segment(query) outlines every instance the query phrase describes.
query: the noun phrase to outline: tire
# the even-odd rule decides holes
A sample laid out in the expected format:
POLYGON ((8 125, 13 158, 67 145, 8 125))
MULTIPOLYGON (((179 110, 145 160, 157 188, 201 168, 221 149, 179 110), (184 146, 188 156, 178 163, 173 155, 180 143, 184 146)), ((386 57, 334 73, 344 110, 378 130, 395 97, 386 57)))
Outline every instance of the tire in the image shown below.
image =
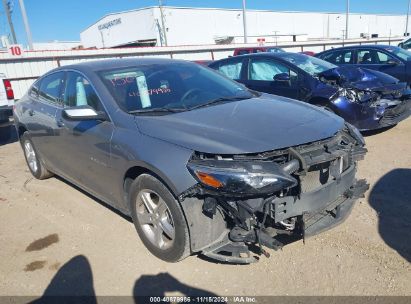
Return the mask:
POLYGON ((152 254, 161 259, 168 262, 177 262, 185 258, 190 255, 190 242, 188 229, 183 212, 178 202, 164 184, 152 175, 147 174, 143 174, 134 180, 130 187, 129 202, 133 221, 138 234, 140 238, 146 247, 152 254))
POLYGON ((29 136, 28 132, 25 132, 20 138, 20 140, 23 150, 26 161, 30 171, 35 178, 41 180, 49 178, 54 174, 46 169, 32 141, 29 136))

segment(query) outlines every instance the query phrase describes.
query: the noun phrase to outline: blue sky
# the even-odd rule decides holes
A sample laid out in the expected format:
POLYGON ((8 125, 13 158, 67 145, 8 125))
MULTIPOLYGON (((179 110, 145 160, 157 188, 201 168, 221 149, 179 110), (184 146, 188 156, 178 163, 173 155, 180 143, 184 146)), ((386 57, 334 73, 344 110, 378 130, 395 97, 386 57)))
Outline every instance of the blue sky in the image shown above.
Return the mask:
MULTIPOLYGON (((24 0, 34 42, 43 42, 55 40, 65 41, 70 40, 79 40, 79 33, 88 26, 107 13, 127 10, 137 8, 156 5, 158 0, 24 0)), ((259 9, 305 11, 338 12, 345 11, 346 0, 262 0, 247 0, 247 7, 251 9, 259 9)), ((391 14, 406 14, 408 0, 350 0, 351 12, 391 14)), ((242 8, 242 0, 164 0, 164 5, 177 6, 213 7, 242 8)), ((20 12, 18 0, 8 0, 14 2, 13 21, 15 26, 17 37, 19 43, 26 44, 26 38, 20 12)), ((0 1, 0 34, 9 33, 6 16, 0 1)))

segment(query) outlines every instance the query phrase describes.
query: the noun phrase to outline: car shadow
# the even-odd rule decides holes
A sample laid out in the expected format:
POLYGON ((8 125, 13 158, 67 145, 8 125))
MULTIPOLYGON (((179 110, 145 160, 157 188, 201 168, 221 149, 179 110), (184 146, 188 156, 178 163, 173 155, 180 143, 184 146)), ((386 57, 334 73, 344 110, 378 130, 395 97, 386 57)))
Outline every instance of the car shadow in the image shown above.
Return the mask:
POLYGON ((391 125, 393 126, 384 127, 379 129, 366 131, 362 131, 361 133, 364 137, 373 136, 387 131, 395 127, 397 125, 391 125))
POLYGON ((160 297, 166 296, 171 294, 177 296, 187 296, 194 297, 192 296, 205 297, 218 297, 218 295, 203 289, 197 288, 183 283, 178 280, 168 273, 160 273, 156 275, 142 275, 135 283, 133 290, 133 295, 135 299, 135 303, 139 303, 139 297, 155 296, 160 297))
MULTIPOLYGON (((57 272, 52 279, 41 297, 30 302, 32 304, 55 303, 72 304, 70 303, 91 304, 95 304, 99 302, 95 293, 91 266, 87 258, 83 255, 77 255, 64 264, 57 272)), ((217 294, 182 283, 178 280, 168 273, 160 273, 156 275, 143 275, 136 280, 132 292, 129 297, 115 298, 108 297, 102 302, 109 303, 129 303, 134 301, 136 303, 150 303, 149 296, 161 297, 181 297, 185 296, 190 297, 218 297, 217 294)), ((177 301, 170 298, 169 302, 166 298, 159 301, 162 303, 172 303, 177 301)))
POLYGON ((93 284, 93 276, 90 264, 87 258, 81 254, 71 259, 61 267, 52 279, 41 297, 31 302, 32 304, 49 303, 61 303, 65 304, 78 303, 96 304, 97 302, 93 284))
POLYGON ((12 143, 18 141, 18 138, 16 130, 13 124, 12 123, 8 123, 10 124, 0 126, 0 146, 12 143))
POLYGON ((411 169, 403 169, 402 168, 392 170, 379 179, 372 189, 369 198, 370 205, 374 208, 378 215, 378 221, 379 232, 386 244, 396 251, 409 262, 411 262, 411 189, 410 185, 411 179, 411 169))

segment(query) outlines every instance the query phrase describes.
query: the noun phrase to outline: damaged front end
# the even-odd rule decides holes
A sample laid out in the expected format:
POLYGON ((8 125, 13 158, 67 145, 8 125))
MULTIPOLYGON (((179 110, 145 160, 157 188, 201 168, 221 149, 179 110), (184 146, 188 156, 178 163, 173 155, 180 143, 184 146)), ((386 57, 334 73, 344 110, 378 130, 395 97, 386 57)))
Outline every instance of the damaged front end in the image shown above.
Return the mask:
POLYGON ((285 149, 254 154, 238 155, 212 155, 204 153, 195 153, 186 166, 199 183, 178 197, 186 212, 195 207, 195 202, 201 202, 201 213, 188 220, 192 239, 192 251, 198 251, 212 259, 232 263, 251 263, 259 260, 253 253, 269 256, 264 247, 276 250, 291 242, 311 236, 328 229, 340 223, 348 216, 356 199, 363 196, 369 185, 363 180, 355 180, 356 162, 362 159, 366 152, 361 134, 348 123, 346 127, 331 138, 312 143, 285 149))
POLYGON ((411 90, 408 89, 406 83, 401 83, 396 79, 388 75, 375 71, 358 68, 339 67, 324 72, 318 75, 319 81, 336 89, 330 100, 334 106, 337 113, 360 130, 369 130, 381 128, 397 124, 411 115, 411 90))

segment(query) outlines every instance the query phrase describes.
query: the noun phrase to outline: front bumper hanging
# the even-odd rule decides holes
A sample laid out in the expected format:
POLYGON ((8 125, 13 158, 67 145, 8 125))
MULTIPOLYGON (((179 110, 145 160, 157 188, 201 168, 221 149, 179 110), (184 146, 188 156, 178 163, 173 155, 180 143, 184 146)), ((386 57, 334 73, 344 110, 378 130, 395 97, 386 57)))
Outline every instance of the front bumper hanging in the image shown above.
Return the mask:
MULTIPOLYGON (((211 259, 226 263, 245 264, 256 262, 261 254, 270 255, 261 247, 264 246, 276 250, 280 249, 285 245, 302 239, 304 240, 309 237, 330 229, 342 223, 349 215, 357 199, 362 198, 369 187, 365 180, 360 180, 356 181, 354 178, 355 170, 349 170, 341 179, 339 182, 335 181, 311 193, 307 193, 298 200, 293 203, 294 207, 290 207, 286 210, 293 214, 300 212, 297 216, 298 220, 295 230, 281 233, 265 229, 247 231, 235 226, 229 233, 227 233, 221 241, 206 249, 202 254, 211 259), (319 205, 317 205, 324 201, 320 198, 333 195, 340 188, 345 189, 334 201, 319 205), (348 183, 351 180, 351 186, 343 187, 344 183, 348 183)), ((272 210, 276 210, 276 198, 271 203, 272 210)))

